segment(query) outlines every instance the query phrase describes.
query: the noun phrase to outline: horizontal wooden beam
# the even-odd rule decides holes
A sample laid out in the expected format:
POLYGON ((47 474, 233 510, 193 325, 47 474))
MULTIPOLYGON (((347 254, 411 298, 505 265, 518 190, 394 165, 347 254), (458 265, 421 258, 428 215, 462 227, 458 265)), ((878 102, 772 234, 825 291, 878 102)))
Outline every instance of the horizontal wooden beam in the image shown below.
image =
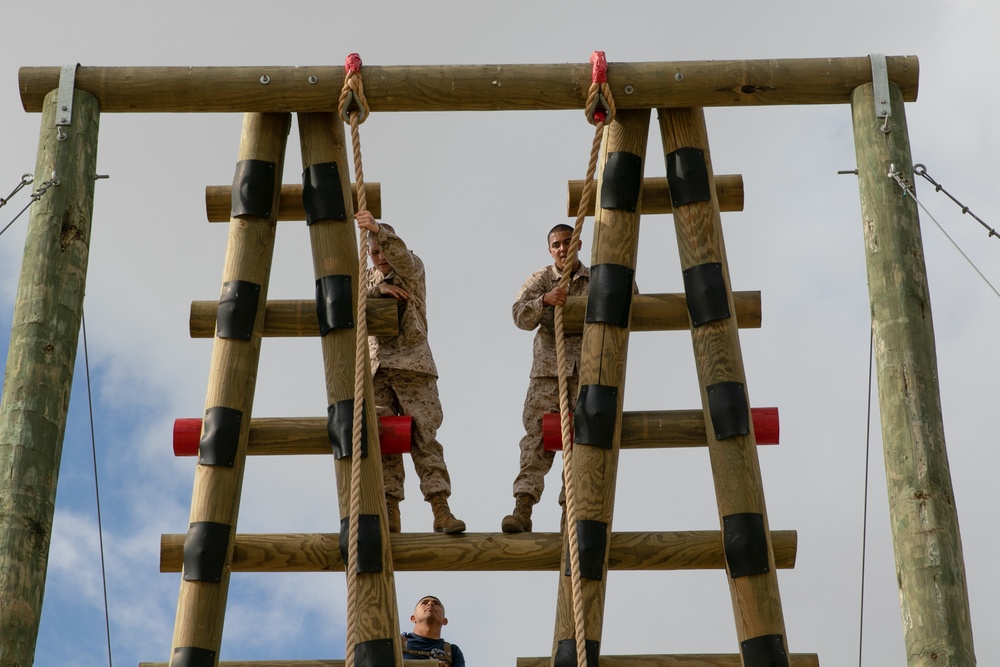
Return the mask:
MULTIPOLYGON (((205 194, 207 218, 209 222, 227 222, 231 219, 232 200, 232 185, 206 186, 205 194)), ((299 184, 286 184, 281 186, 277 221, 305 221, 305 213, 302 197, 303 186, 299 184)), ((381 201, 381 184, 377 182, 365 182, 365 189, 367 209, 377 220, 382 218, 381 201)), ((356 183, 352 183, 353 210, 358 210, 356 183)))
MULTIPOLYGON (((671 214, 673 210, 668 183, 666 177, 652 177, 643 180, 640 214, 671 214)), ((742 175, 715 175, 715 185, 720 211, 727 212, 742 211, 744 207, 744 185, 742 175)), ((577 217, 584 181, 580 180, 568 180, 567 213, 568 217, 577 217)), ((593 216, 595 212, 596 197, 591 195, 586 215, 593 216)), ((595 194, 597 185, 596 179, 592 186, 595 194)))
MULTIPOLYGON (((690 326, 685 294, 639 294, 633 296, 632 307, 631 331, 686 330, 690 326)), ((320 335, 315 302, 310 300, 278 300, 266 302, 263 337, 307 337, 320 335)), ((367 303, 368 330, 370 335, 395 335, 399 332, 395 299, 369 299, 367 303)), ((192 301, 190 312, 189 329, 192 338, 209 338, 215 335, 218 301, 192 301)), ((761 324, 761 297, 759 291, 733 292, 737 323, 740 328, 759 328, 761 324)), ((583 328, 587 296, 569 297, 564 310, 564 325, 566 333, 581 333, 583 328)))
MULTIPOLYGON (((622 412, 621 449, 670 448, 708 446, 703 410, 672 410, 662 411, 622 412)), ((332 455, 325 417, 304 417, 292 418, 251 418, 247 456, 278 455, 332 455)), ((186 425, 187 419, 175 420, 173 448, 176 456, 197 456, 200 429, 178 428, 178 424, 186 425)), ((758 437, 758 444, 776 444, 778 440, 777 408, 753 408, 755 428, 759 421, 767 421, 765 433, 758 437)))
MULTIPOLYGON (((740 654, 688 654, 686 655, 601 655, 599 661, 600 667, 740 667, 742 664, 740 654)), ((794 653, 789 655, 789 667, 819 667, 818 653, 794 653)), ((552 657, 519 657, 516 661, 516 667, 549 667, 552 657)), ((219 663, 224 666, 230 663, 219 663)))
MULTIPOLYGON (((438 533, 395 533, 391 537, 394 571, 546 571, 559 569, 563 543, 561 533, 468 533, 460 535, 446 535, 438 533)), ((608 568, 614 570, 684 570, 725 569, 725 559, 721 531, 680 531, 676 532, 632 532, 612 533, 608 568)), ((338 545, 339 535, 334 533, 311 534, 236 534, 232 566, 235 572, 293 572, 344 571, 338 545)), ((160 572, 181 572, 183 558, 184 534, 161 535, 160 572)), ((783 569, 794 568, 797 545, 797 531, 771 531, 776 566, 783 569)))
MULTIPOLYGON (((849 104, 852 90, 873 80, 869 56, 833 58, 692 61, 628 63, 609 62, 608 79, 617 109, 764 105, 849 104)), ((98 98, 102 113, 133 112, 336 112, 344 80, 344 67, 338 66, 149 67, 78 67, 74 85, 98 98)), ((593 68, 586 60, 573 64, 364 66, 362 70, 366 97, 372 112, 399 111, 463 111, 584 109, 593 68)), ((40 113, 45 95, 58 87, 61 66, 19 68, 19 87, 23 109, 40 113)), ((888 79, 899 86, 906 101, 916 101, 919 69, 917 56, 887 56, 888 79)))
MULTIPOLYGON (((264 337, 319 337, 319 324, 315 300, 268 300, 265 306, 264 337)), ((391 336, 398 335, 398 304, 395 299, 367 299, 366 304, 366 313, 368 333, 375 336, 391 336)), ((218 305, 218 301, 193 301, 190 308, 189 329, 191 338, 210 338, 215 336, 218 305)))
MULTIPOLYGON (((306 659, 304 660, 249 660, 219 661, 215 664, 219 667, 345 667, 345 659, 306 659)), ((403 667, 427 667, 430 663, 423 659, 403 659, 403 667)), ((138 667, 170 667, 168 662, 140 662, 138 667)), ((796 667, 794 662, 791 667, 796 667)))

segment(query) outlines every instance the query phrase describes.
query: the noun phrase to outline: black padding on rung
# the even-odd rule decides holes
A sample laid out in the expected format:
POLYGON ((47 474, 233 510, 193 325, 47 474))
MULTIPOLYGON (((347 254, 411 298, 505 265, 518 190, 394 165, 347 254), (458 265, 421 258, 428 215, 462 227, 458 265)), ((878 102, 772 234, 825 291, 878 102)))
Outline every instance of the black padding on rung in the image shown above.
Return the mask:
MULTIPOLYGON (((347 458, 352 454, 353 442, 354 398, 343 400, 328 406, 328 436, 332 445, 335 459, 347 458)), ((362 457, 368 457, 368 437, 367 420, 362 417, 361 448, 362 457)))
POLYGON ((335 328, 354 328, 354 310, 352 300, 351 275, 328 275, 316 280, 316 306, 321 337, 335 328))
POLYGON ((789 663, 782 636, 778 634, 770 634, 748 639, 741 642, 741 651, 744 667, 788 667, 789 663))
POLYGON ((223 523, 203 521, 191 523, 184 542, 183 553, 183 580, 188 581, 200 581, 216 583, 221 581, 226 558, 231 526, 223 523))
POLYGON ((629 152, 620 151, 609 153, 604 168, 600 200, 602 209, 620 209, 632 212, 636 210, 641 187, 642 173, 642 160, 640 156, 629 152))
POLYGON ((395 657, 395 652, 392 639, 375 639, 356 643, 354 649, 354 663, 356 667, 392 667, 396 666, 395 657))
POLYGON ((628 327, 634 280, 634 269, 623 265, 606 263, 592 266, 590 279, 585 321, 589 323, 602 322, 623 328, 628 327))
POLYGON ((231 194, 231 217, 238 218, 246 216, 270 218, 275 192, 275 163, 268 161, 249 159, 237 162, 231 194))
POLYGON ((712 421, 716 439, 721 440, 736 435, 749 435, 749 423, 750 415, 743 383, 728 381, 707 386, 707 392, 710 414, 712 421))
POLYGON ((764 525, 763 515, 758 513, 737 513, 723 517, 723 534, 725 554, 731 577, 736 578, 751 575, 768 573, 770 569, 769 565, 767 537, 764 525))
POLYGON ((683 271, 683 277, 687 306, 693 327, 699 327, 707 322, 726 319, 731 316, 727 287, 724 278, 721 263, 706 263, 694 266, 683 271))
POLYGON ((169 667, 214 667, 215 663, 216 652, 213 650, 188 646, 175 648, 169 667))
POLYGON ((712 194, 709 185, 707 166, 703 150, 691 147, 682 147, 666 155, 667 178, 673 207, 677 207, 695 202, 710 201, 712 194))
POLYGON ((199 465, 205 465, 233 468, 238 448, 243 412, 232 408, 217 406, 206 410, 203 421, 203 428, 199 446, 199 465))
MULTIPOLYGON (((575 639, 558 640, 554 663, 554 667, 577 667, 578 664, 576 650, 576 643, 575 639)), ((596 640, 585 640, 585 651, 587 667, 599 667, 600 642, 596 640)))
MULTIPOLYGON (((376 573, 382 571, 382 546, 381 533, 379 529, 379 516, 372 514, 360 514, 358 518, 358 540, 357 549, 358 553, 357 568, 357 573, 376 573)), ((349 560, 349 539, 350 517, 344 517, 341 521, 339 540, 339 548, 346 570, 349 560)))
POLYGON ((238 280, 225 282, 222 288, 217 313, 217 334, 220 338, 250 340, 258 310, 261 286, 251 282, 238 280))
POLYGON ((319 220, 332 219, 343 221, 347 219, 346 209, 337 162, 329 162, 311 165, 303 173, 303 189, 302 196, 307 226, 319 220))
POLYGON ((581 386, 574 414, 574 442, 578 444, 590 445, 608 449, 612 449, 618 408, 618 388, 614 386, 591 384, 581 386))
MULTIPOLYGON (((576 524, 580 571, 581 577, 598 581, 602 580, 607 549, 607 523, 594 520, 577 520, 576 524)), ((567 539, 567 552, 565 576, 571 576, 571 567, 568 554, 569 544, 567 539)))

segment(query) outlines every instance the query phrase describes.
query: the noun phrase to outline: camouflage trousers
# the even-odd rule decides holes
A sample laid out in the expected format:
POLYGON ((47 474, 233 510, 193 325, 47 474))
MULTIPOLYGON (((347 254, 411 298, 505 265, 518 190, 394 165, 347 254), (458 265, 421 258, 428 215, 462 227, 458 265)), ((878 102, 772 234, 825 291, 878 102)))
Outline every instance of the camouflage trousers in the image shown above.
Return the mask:
MULTIPOLYGON (((531 498, 534 503, 538 502, 544 489, 544 478, 553 464, 555 452, 545 450, 543 440, 542 416, 547 413, 559 413, 558 377, 536 377, 530 379, 523 408, 522 419, 526 433, 520 442, 520 470, 513 484, 513 495, 525 494, 531 498)), ((574 408, 577 396, 578 376, 570 376, 567 380, 570 411, 574 408)), ((560 492, 560 503, 563 502, 564 493, 560 492)))
MULTIPOLYGON (((424 373, 395 369, 379 368, 373 377, 374 396, 378 415, 407 415, 413 418, 414 441, 410 454, 417 474, 420 479, 420 488, 425 500, 438 493, 451 494, 450 478, 444 459, 443 448, 436 438, 436 433, 444 418, 437 389, 437 377, 424 373)), ((400 500, 404 498, 405 473, 402 455, 382 455, 382 462, 385 496, 400 500)))

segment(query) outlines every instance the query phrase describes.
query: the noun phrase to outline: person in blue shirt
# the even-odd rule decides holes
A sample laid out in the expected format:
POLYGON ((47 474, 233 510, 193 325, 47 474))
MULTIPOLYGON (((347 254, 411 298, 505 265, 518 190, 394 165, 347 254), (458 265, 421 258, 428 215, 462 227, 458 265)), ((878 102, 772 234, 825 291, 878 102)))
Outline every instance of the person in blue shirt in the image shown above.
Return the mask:
POLYGON ((421 598, 416 605, 410 619, 414 624, 412 632, 404 632, 401 636, 403 659, 418 659, 437 660, 440 667, 465 667, 464 655, 459 647, 443 640, 441 633, 443 626, 448 623, 443 604, 437 597, 428 595, 421 598))

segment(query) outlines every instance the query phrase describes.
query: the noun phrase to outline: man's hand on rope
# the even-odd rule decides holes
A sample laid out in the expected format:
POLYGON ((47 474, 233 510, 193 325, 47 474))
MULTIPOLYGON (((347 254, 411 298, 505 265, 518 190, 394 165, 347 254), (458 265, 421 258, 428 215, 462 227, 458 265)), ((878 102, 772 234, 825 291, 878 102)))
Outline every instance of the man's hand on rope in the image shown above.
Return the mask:
POLYGON ((374 218, 370 211, 366 210, 362 210, 357 212, 355 216, 357 223, 359 229, 365 229, 373 234, 377 234, 380 228, 379 224, 374 218))
POLYGON ((566 289, 558 286, 547 292, 542 296, 543 304, 551 306, 561 305, 565 305, 567 301, 568 293, 566 289))
POLYGON ((410 295, 407 291, 400 287, 389 283, 383 282, 379 284, 379 290, 382 295, 389 296, 396 299, 405 301, 409 299, 410 295))

